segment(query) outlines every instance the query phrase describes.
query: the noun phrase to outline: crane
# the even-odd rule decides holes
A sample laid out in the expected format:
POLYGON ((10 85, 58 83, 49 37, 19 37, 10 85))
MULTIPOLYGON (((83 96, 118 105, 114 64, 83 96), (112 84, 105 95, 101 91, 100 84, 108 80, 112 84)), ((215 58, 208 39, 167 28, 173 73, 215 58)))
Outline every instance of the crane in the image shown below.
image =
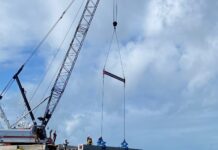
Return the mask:
POLYGON ((9 130, 10 126, 10 124, 8 119, 7 118, 3 109, 0 104, 0 117, 4 122, 9 130))
POLYGON ((22 70, 24 66, 22 65, 21 67, 13 77, 16 81, 20 90, 30 116, 33 122, 33 128, 26 130, 12 129, 0 131, 0 142, 13 143, 27 143, 46 142, 46 137, 47 139, 45 128, 52 116, 63 94, 68 82, 83 44, 88 31, 94 16, 100 0, 87 0, 86 4, 79 22, 73 37, 70 43, 70 45, 66 53, 60 69, 50 93, 47 103, 44 115, 38 118, 41 122, 41 125, 37 125, 35 117, 30 106, 23 88, 21 83, 19 79, 19 75, 22 70))

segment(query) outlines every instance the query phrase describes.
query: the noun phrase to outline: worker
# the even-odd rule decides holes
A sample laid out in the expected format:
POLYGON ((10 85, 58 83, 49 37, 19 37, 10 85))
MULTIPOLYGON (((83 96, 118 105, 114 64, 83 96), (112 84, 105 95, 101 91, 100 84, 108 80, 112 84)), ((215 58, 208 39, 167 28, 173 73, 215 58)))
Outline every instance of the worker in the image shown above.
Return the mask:
POLYGON ((47 143, 52 145, 54 143, 52 139, 52 134, 53 130, 51 129, 49 132, 49 136, 47 140, 47 143))
POLYGON ((65 141, 63 145, 64 149, 65 150, 67 150, 67 147, 69 143, 66 138, 65 141))
POLYGON ((53 134, 53 142, 55 143, 57 135, 56 133, 56 129, 55 132, 53 134))
POLYGON ((92 145, 92 139, 89 135, 87 138, 87 145, 92 145))
POLYGON ((49 133, 49 138, 51 138, 53 130, 51 129, 49 133))

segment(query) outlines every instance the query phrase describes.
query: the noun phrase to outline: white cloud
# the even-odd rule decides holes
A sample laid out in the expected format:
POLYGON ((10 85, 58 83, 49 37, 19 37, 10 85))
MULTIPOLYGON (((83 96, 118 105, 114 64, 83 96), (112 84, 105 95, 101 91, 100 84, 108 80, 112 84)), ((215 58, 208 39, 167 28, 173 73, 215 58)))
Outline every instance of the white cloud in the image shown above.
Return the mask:
POLYGON ((78 130, 82 130, 80 129, 85 127, 83 126, 81 121, 83 121, 84 116, 82 115, 74 115, 71 120, 66 121, 66 130, 65 128, 66 131, 69 135, 72 134, 72 133, 77 131, 78 130))
POLYGON ((193 29, 197 27, 198 28, 201 23, 202 15, 201 10, 205 2, 203 1, 198 1, 198 3, 197 4, 195 0, 186 1, 188 0, 179 0, 175 1, 171 0, 159 0, 155 1, 151 1, 146 12, 147 15, 145 19, 145 30, 147 35, 153 35, 161 33, 165 33, 174 32, 178 33, 181 30, 194 31, 193 29), (177 28, 177 30, 173 29, 177 28))

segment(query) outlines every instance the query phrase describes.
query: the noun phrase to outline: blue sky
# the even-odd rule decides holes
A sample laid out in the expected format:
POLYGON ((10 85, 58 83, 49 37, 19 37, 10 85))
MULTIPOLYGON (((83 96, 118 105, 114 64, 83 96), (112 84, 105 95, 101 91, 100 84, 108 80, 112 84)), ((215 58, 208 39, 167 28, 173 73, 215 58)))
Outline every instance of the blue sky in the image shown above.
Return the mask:
MULTIPOLYGON (((155 150, 167 150, 171 149, 184 150, 214 150, 218 148, 218 127, 218 104, 217 95, 218 71, 217 67, 218 61, 218 12, 217 14, 218 1, 214 0, 134 0, 118 1, 119 5, 118 18, 118 31, 127 82, 126 93, 127 120, 126 125, 126 139, 130 147, 155 150)), ((58 142, 62 143, 67 138, 72 145, 84 143, 88 134, 92 136, 95 143, 100 135, 100 126, 102 71, 106 54, 112 34, 112 1, 102 0, 97 11, 81 52, 65 92, 49 124, 49 129, 56 129, 58 133, 58 142)), ((32 1, 21 0, 16 2, 8 1, 0 1, 0 78, 0 88, 2 89, 31 52, 33 48, 37 44, 66 7, 69 1, 45 0, 32 1)), ((21 78, 27 92, 27 96, 30 97, 54 54, 64 36, 67 29, 82 1, 76 1, 63 20, 30 62, 22 73, 21 78)), ((103 137, 109 145, 119 146, 123 139, 122 126, 122 85, 107 78, 106 83, 105 108, 104 133, 103 137)), ((22 99, 15 84, 1 102, 10 121, 13 122, 24 112, 22 99)), ((32 106, 36 105, 41 99, 43 93, 46 89, 49 80, 59 64, 73 34, 73 29, 63 46, 48 75, 36 95, 31 101, 32 106)), ((112 50, 109 60, 111 71, 120 74, 120 66, 118 65, 117 52, 112 50)), ((36 116, 43 114, 43 106, 36 112, 36 116)))

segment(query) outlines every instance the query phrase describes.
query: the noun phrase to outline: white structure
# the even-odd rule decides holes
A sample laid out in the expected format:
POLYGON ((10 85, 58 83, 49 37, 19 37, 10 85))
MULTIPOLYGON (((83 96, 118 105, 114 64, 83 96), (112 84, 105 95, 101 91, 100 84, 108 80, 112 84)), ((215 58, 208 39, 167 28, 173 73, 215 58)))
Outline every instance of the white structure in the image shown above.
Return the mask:
POLYGON ((36 142, 36 138, 33 134, 32 129, 9 129, 5 130, 0 130, 0 143, 34 143, 36 142))

